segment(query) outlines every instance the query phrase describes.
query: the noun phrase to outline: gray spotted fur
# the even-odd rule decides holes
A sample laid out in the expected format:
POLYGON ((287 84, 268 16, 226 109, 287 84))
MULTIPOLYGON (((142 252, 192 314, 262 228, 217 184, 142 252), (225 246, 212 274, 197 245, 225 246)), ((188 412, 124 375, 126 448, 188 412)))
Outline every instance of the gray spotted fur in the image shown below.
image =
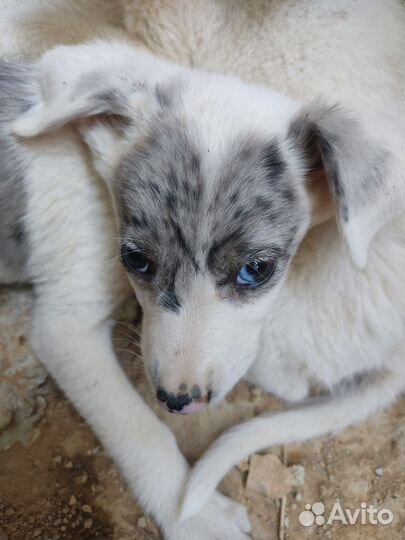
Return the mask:
POLYGON ((248 300, 268 289, 282 276, 299 240, 298 235, 302 218, 301 200, 284 154, 282 142, 275 138, 269 141, 259 140, 253 135, 235 134, 234 140, 229 143, 227 155, 214 173, 215 178, 206 178, 204 159, 210 159, 199 140, 196 127, 184 122, 170 110, 153 120, 150 130, 123 160, 117 172, 117 194, 121 214, 123 242, 134 244, 154 262, 157 274, 147 284, 160 305, 177 312, 194 276, 199 273, 210 273, 221 292, 234 301, 248 300), (277 270, 267 286, 243 292, 235 287, 237 273, 250 257, 274 258, 277 270))
POLYGON ((25 264, 27 260, 28 248, 26 234, 23 217, 25 213, 26 201, 24 186, 24 175, 26 166, 24 153, 16 139, 9 131, 11 122, 19 115, 32 105, 32 92, 34 87, 32 79, 33 67, 9 63, 0 60, 0 270, 7 275, 2 277, 4 281, 17 281, 25 278, 25 264))
POLYGON ((372 140, 363 131, 360 124, 346 112, 342 111, 338 105, 328 106, 318 100, 295 117, 289 128, 288 137, 300 151, 303 161, 309 169, 320 165, 315 162, 320 158, 327 174, 327 178, 340 216, 343 222, 348 222, 357 210, 372 204, 374 199, 382 192, 382 183, 389 172, 390 162, 390 155, 388 151, 372 140))

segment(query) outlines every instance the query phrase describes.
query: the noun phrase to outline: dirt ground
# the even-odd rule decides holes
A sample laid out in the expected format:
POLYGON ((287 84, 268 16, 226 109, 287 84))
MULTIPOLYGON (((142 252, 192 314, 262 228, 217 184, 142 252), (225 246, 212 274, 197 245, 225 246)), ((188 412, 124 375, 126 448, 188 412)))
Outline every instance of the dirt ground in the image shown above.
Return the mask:
MULTIPOLYGON (((160 538, 157 528, 132 499, 116 469, 90 430, 45 373, 30 351, 27 339, 31 308, 31 294, 28 289, 0 290, 0 540, 154 540, 160 538)), ((290 475, 289 493, 285 499, 268 497, 246 486, 247 477, 252 473, 252 460, 234 468, 222 484, 223 491, 247 505, 252 520, 254 540, 274 540, 281 538, 295 540, 318 539, 345 540, 405 540, 405 455, 404 404, 403 400, 379 416, 356 428, 348 430, 336 437, 319 439, 309 443, 271 449, 271 454, 278 456, 286 463, 288 470, 278 461, 282 470, 290 475), (343 509, 360 510, 362 502, 392 512, 393 519, 390 524, 345 524, 338 520, 322 525, 322 518, 327 518, 337 501, 343 509), (311 519, 312 513, 302 515, 305 505, 322 502, 327 509, 316 525, 304 526, 299 520, 311 519)), ((181 447, 191 461, 195 460, 215 436, 227 426, 267 409, 277 410, 283 405, 255 388, 240 385, 220 407, 192 418, 179 417, 158 411, 176 433, 181 447)), ((135 335, 125 322, 116 328, 116 346, 122 357, 123 364, 136 385, 155 407, 135 356, 129 337, 135 335)))

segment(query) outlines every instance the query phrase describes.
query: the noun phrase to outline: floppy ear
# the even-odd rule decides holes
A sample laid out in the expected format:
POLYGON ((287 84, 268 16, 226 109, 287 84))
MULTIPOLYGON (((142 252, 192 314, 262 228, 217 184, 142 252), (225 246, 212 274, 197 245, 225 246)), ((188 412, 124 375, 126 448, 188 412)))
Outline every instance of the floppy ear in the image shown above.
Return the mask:
POLYGON ((158 105, 158 84, 162 78, 173 72, 174 66, 158 59, 151 54, 122 43, 94 42, 90 44, 68 47, 57 47, 44 55, 38 65, 40 101, 16 120, 13 126, 14 133, 22 137, 34 137, 72 123, 78 124, 84 139, 94 155, 96 167, 104 177, 108 176, 121 153, 125 151, 125 144, 128 134, 135 126, 141 130, 142 122, 158 105))
POLYGON ((349 248, 352 259, 360 269, 366 266, 369 245, 374 236, 382 226, 398 215, 405 212, 405 138, 404 119, 395 121, 384 117, 375 117, 360 121, 337 106, 327 106, 318 101, 307 107, 303 108, 291 122, 287 136, 291 145, 298 150, 299 159, 307 173, 307 186, 315 201, 317 217, 326 215, 328 208, 328 193, 335 210, 337 220, 341 233, 349 248))

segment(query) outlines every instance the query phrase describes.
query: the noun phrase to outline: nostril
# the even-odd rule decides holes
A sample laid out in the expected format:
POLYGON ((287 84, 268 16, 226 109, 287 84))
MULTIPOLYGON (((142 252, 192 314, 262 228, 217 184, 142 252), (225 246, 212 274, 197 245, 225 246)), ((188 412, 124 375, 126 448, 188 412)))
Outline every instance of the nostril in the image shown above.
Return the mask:
POLYGON ((201 399, 202 395, 200 388, 198 385, 194 385, 191 389, 191 396, 194 400, 198 400, 201 399))
POLYGON ((179 394, 175 395, 171 394, 168 396, 167 403, 167 407, 171 410, 182 411, 183 407, 191 403, 192 399, 189 395, 190 394, 179 394))
POLYGON ((169 397, 167 392, 160 387, 158 387, 156 394, 158 400, 162 402, 167 402, 168 398, 169 397))

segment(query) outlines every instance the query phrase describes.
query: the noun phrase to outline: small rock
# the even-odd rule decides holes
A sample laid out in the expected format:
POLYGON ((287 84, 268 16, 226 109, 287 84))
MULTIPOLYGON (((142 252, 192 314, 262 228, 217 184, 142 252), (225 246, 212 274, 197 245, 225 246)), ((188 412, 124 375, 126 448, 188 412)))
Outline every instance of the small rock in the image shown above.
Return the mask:
POLYGON ((142 528, 146 528, 147 526, 147 522, 145 517, 143 516, 137 520, 137 523, 138 527, 142 528))
POLYGON ((58 455, 57 457, 56 455, 53 459, 54 462, 60 464, 62 461, 62 456, 58 455))
POLYGON ((58 526, 61 524, 61 520, 62 519, 58 518, 53 522, 53 525, 57 527, 58 526))
POLYGON ((302 500, 302 494, 299 492, 297 492, 295 496, 295 500, 298 502, 302 500))
POLYGON ((42 396, 37 396, 36 399, 36 411, 37 413, 42 415, 44 412, 47 406, 47 404, 46 399, 42 396))
POLYGON ((83 472, 82 474, 76 477, 75 477, 74 481, 76 485, 82 485, 86 483, 88 479, 88 475, 87 472, 83 472))
POLYGON ((289 518, 287 515, 284 519, 284 526, 286 529, 289 528, 289 518))
POLYGON ((93 524, 93 520, 89 518, 84 521, 83 525, 85 529, 89 529, 91 528, 93 524))
POLYGON ((14 414, 13 410, 10 408, 6 406, 2 406, 0 409, 0 431, 4 429, 11 424, 14 414))
POLYGON ((41 536, 40 535, 42 532, 42 530, 38 528, 36 528, 35 530, 34 528, 33 535, 35 537, 41 536))
POLYGON ((83 504, 81 508, 83 512, 88 513, 92 513, 92 508, 90 505, 86 504, 83 504))
POLYGON ((234 467, 226 476, 221 483, 221 491, 226 495, 230 496, 236 500, 242 502, 244 498, 244 487, 243 474, 238 468, 234 467))
POLYGON ((293 478, 292 472, 282 463, 278 457, 272 454, 256 455, 251 457, 249 472, 246 485, 246 490, 262 494, 270 498, 280 498, 286 496, 289 492, 292 486, 293 478))
POLYGON ((61 526, 61 531, 64 532, 66 531, 66 526, 64 525, 61 526))
POLYGON ((64 507, 62 510, 62 513, 65 515, 69 513, 70 509, 68 507, 64 507))
POLYGON ((301 465, 293 465, 289 467, 289 469, 292 474, 293 478, 292 482, 294 486, 300 486, 304 485, 305 481, 305 467, 301 465))
POLYGON ((261 388, 257 387, 252 387, 250 391, 252 396, 258 398, 262 397, 263 396, 263 392, 261 388))
POLYGON ((69 505, 72 506, 77 504, 77 497, 76 499, 75 495, 71 495, 70 499, 69 500, 69 505))
POLYGON ((66 469, 72 469, 73 467, 73 462, 69 460, 70 461, 65 462, 64 467, 66 469))
POLYGON ((15 511, 16 510, 12 507, 10 507, 5 510, 5 514, 6 516, 10 516, 14 515, 15 511))
POLYGON ((377 477, 382 477, 384 473, 384 472, 383 468, 380 467, 375 469, 375 473, 377 477))
POLYGON ((242 472, 247 472, 249 469, 249 460, 250 459, 246 458, 237 465, 237 468, 242 472))

